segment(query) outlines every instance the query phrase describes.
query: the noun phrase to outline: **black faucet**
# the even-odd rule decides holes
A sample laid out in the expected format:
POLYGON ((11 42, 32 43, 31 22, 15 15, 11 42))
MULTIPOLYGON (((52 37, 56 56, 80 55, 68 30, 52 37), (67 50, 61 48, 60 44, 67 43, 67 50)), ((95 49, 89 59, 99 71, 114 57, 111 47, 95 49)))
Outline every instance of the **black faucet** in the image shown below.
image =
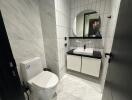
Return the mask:
POLYGON ((84 44, 84 51, 86 48, 86 44, 84 44))

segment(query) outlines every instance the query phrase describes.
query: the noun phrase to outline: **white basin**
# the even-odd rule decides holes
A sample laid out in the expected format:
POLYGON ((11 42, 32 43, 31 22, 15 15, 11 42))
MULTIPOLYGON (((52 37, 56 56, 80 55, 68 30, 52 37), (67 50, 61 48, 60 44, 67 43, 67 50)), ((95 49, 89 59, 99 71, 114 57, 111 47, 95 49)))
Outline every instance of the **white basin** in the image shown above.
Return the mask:
POLYGON ((93 48, 87 48, 85 49, 81 47, 76 48, 73 52, 76 54, 91 55, 93 55, 93 48))

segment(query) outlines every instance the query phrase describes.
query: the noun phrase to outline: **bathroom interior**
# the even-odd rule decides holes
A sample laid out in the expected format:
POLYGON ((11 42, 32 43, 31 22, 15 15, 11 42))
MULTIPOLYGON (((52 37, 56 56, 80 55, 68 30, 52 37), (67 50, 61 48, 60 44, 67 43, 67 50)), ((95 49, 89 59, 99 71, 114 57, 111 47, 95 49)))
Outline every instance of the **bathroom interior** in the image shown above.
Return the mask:
MULTIPOLYGON (((111 51, 116 24, 121 0, 0 0, 0 8, 8 38, 10 43, 11 48, 15 61, 21 84, 29 88, 25 94, 24 92, 25 100, 83 100, 102 100, 102 95, 107 72, 109 56, 104 55, 107 53, 110 53, 111 51)), ((12 66, 12 63, 9 64, 12 66)))

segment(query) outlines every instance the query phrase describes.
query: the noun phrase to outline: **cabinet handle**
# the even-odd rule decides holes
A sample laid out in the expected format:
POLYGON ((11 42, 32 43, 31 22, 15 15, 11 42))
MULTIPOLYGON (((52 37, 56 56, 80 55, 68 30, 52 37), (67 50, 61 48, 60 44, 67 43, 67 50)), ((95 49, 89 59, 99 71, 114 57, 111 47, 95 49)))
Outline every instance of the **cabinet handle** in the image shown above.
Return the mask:
POLYGON ((109 56, 109 60, 108 61, 110 64, 112 57, 113 59, 113 54, 111 53, 105 53, 105 57, 108 56, 109 56))

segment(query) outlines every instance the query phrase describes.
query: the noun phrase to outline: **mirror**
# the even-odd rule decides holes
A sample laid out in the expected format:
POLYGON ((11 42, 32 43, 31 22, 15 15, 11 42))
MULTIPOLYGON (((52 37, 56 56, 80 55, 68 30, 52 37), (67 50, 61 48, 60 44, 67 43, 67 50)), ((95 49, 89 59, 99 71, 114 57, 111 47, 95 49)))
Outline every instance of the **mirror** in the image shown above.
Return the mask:
POLYGON ((73 27, 73 32, 76 37, 101 37, 100 31, 101 25, 101 19, 99 15, 96 11, 88 10, 84 10, 86 11, 83 11, 76 16, 74 20, 73 27))

